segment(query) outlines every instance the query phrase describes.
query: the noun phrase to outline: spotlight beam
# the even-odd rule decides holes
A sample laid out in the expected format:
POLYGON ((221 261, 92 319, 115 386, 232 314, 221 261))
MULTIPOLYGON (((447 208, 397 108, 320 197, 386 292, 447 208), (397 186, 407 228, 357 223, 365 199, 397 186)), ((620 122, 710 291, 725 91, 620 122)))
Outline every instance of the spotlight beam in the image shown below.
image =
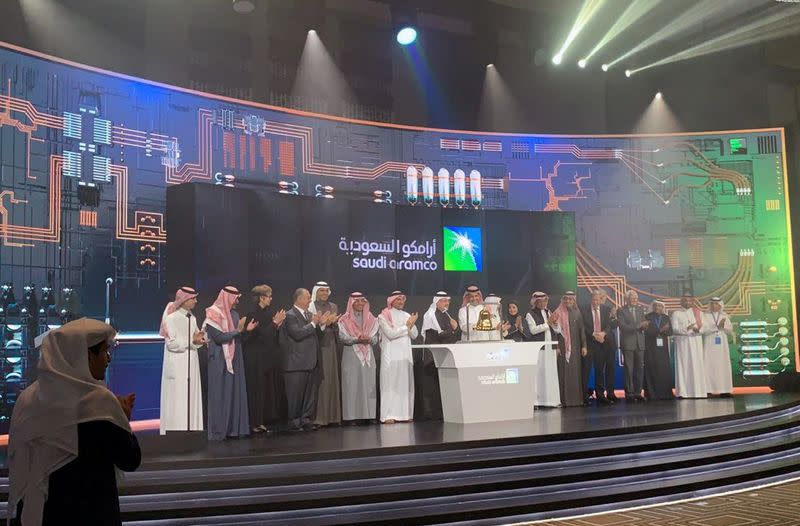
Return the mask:
POLYGON ((763 17, 711 39, 637 69, 632 70, 632 74, 663 65, 753 44, 800 33, 800 10, 796 9, 787 15, 786 9, 780 8, 771 14, 763 17))
POLYGON ((601 39, 584 59, 587 61, 611 41, 642 17, 659 4, 662 0, 634 0, 625 10, 601 39))
POLYGON ((684 12, 630 50, 607 64, 612 67, 622 61, 662 41, 684 32, 713 18, 720 16, 727 18, 739 14, 744 7, 752 8, 752 4, 745 2, 739 4, 718 0, 703 0, 684 12))
POLYGON ((600 8, 604 4, 605 0, 585 0, 572 27, 566 39, 552 61, 556 64, 560 63, 566 51, 580 33, 600 8))

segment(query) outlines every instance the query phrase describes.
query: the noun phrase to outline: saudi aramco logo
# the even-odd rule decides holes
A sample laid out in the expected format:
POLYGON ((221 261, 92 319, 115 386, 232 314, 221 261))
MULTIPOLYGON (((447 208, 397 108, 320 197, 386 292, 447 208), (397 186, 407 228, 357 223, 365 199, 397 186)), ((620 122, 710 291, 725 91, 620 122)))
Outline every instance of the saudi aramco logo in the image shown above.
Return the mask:
POLYGON ((467 271, 478 272, 482 271, 482 242, 481 229, 477 227, 463 227, 447 226, 443 228, 444 266, 445 271, 467 271))

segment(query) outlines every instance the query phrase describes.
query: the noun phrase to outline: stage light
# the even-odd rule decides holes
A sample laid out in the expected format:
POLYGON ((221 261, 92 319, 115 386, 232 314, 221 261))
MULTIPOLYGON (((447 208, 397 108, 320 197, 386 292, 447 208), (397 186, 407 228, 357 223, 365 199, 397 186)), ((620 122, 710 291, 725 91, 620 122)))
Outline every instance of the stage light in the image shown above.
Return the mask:
POLYGON ((656 93, 655 98, 660 100, 661 98, 662 100, 662 94, 660 91, 656 93))
POLYGON ((316 34, 316 31, 314 29, 310 29, 308 32, 308 34, 316 34))
POLYGON ((556 66, 560 64, 568 48, 603 4, 605 0, 585 0, 568 35, 558 52, 553 58, 553 62, 556 66))
POLYGON ((602 64, 601 69, 603 70, 601 71, 607 72, 609 68, 608 64, 602 64))
POLYGON ((578 61, 578 65, 581 69, 585 68, 587 63, 586 59, 582 59, 578 61))
POLYGON ((247 14, 252 13, 255 9, 255 3, 251 0, 232 0, 232 5, 233 9, 236 13, 243 14, 247 14))
POLYGON ((661 0, 634 0, 617 19, 612 26, 594 47, 589 54, 585 57, 587 61, 590 59, 599 51, 615 38, 643 16, 649 12, 660 3, 661 0))
POLYGON ((489 65, 488 63, 486 67, 489 68, 493 68, 495 67, 494 64, 490 63, 489 65))
POLYGON ((406 46, 414 43, 417 37, 417 33, 416 29, 410 26, 407 26, 400 29, 397 33, 396 39, 399 44, 406 46))
POLYGON ((657 31, 626 52, 609 63, 610 68, 637 53, 652 46, 657 43, 673 38, 680 34, 684 34, 689 30, 704 23, 711 22, 716 25, 725 20, 732 20, 747 11, 752 9, 752 2, 729 2, 714 0, 703 0, 696 3, 671 20, 657 31))
POLYGON ((783 5, 777 4, 764 12, 760 12, 758 18, 739 24, 735 29, 672 55, 636 69, 634 73, 647 69, 663 65, 753 44, 769 40, 781 38, 800 33, 800 10, 783 5))
POLYGON ((625 70, 625 76, 629 78, 631 77, 632 73, 632 71, 630 70, 625 70))

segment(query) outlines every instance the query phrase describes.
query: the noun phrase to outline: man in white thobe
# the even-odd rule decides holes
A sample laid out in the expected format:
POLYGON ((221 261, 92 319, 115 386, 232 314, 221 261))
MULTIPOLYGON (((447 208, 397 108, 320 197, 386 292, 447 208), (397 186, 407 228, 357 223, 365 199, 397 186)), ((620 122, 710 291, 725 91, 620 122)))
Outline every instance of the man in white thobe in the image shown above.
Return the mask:
POLYGON ((458 322, 462 330, 461 342, 498 341, 502 339, 502 320, 500 310, 500 298, 493 295, 487 296, 487 301, 485 305, 482 293, 477 286, 472 285, 467 288, 463 298, 463 302, 458 314, 458 322), (476 330, 475 327, 480 318, 480 313, 485 309, 489 311, 494 329, 490 331, 486 331, 476 330))
POLYGON ((681 308, 673 312, 671 318, 671 324, 675 345, 675 376, 676 396, 683 398, 707 398, 706 376, 703 345, 703 314, 693 303, 695 298, 690 294, 684 294, 681 299, 681 308))
POLYGON ((544 292, 533 292, 531 300, 531 309, 525 318, 532 340, 536 343, 546 342, 545 347, 541 350, 537 366, 535 406, 540 407, 558 407, 560 403, 560 396, 557 359, 558 348, 557 343, 561 328, 559 324, 557 315, 547 309, 549 298, 544 292), (549 343, 555 342, 556 346, 549 343))
POLYGON ((189 287, 183 287, 175 294, 175 301, 168 304, 164 311, 160 333, 165 338, 160 401, 160 435, 170 431, 203 430, 203 413, 200 371, 197 351, 205 342, 205 336, 198 328, 197 321, 191 311, 197 304, 197 292, 189 287))
POLYGON ((732 381, 732 367, 731 363, 728 336, 734 333, 729 315, 724 312, 724 302, 718 297, 710 298, 709 311, 704 313, 703 325, 704 360, 706 375, 706 388, 708 393, 715 394, 725 397, 731 396, 733 388, 732 381))
POLYGON ((415 325, 418 318, 418 313, 410 314, 404 311, 406 296, 399 291, 395 291, 387 298, 387 306, 378 317, 381 337, 380 345, 381 353, 380 376, 380 388, 381 396, 380 421, 387 424, 411 421, 413 417, 414 403, 414 391, 413 358, 411 346, 411 340, 417 337, 419 333, 415 325))

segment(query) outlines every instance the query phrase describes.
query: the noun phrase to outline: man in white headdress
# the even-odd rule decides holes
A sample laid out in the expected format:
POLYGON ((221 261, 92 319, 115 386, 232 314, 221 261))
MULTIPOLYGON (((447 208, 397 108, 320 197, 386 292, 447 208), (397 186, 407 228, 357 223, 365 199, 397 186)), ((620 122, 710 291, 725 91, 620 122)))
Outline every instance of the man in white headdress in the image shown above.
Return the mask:
POLYGON ((541 350, 537 366, 535 407, 558 407, 561 403, 558 373, 558 346, 551 345, 550 342, 558 342, 558 336, 561 332, 558 315, 548 309, 548 294, 538 291, 531 296, 531 311, 525 316, 532 342, 548 342, 546 346, 541 350))
POLYGON ((508 327, 503 328, 503 323, 501 313, 500 298, 492 294, 484 300, 482 293, 477 286, 471 285, 466 289, 458 316, 458 323, 462 330, 461 340, 471 342, 501 340, 503 331, 508 329, 508 327), (491 317, 493 330, 489 331, 475 330, 476 325, 479 321, 481 313, 484 309, 488 310, 491 317))
POLYGON ((406 297, 401 291, 394 291, 387 299, 387 306, 378 317, 381 337, 380 345, 381 351, 380 378, 381 399, 380 418, 381 422, 388 424, 411 421, 413 417, 414 399, 413 358, 410 341, 419 335, 415 324, 418 318, 417 312, 410 314, 404 311, 406 297))
MULTIPOLYGON (((418 416, 422 419, 433 420, 443 420, 442 407, 438 372, 431 351, 423 348, 418 365, 415 361, 416 371, 415 377, 416 383, 416 398, 419 402, 418 416)), ((461 330, 456 320, 452 318, 448 312, 451 298, 445 291, 439 291, 433 298, 429 308, 423 317, 422 332, 426 344, 449 344, 458 342, 461 337, 461 330)))
POLYGON ((205 336, 198 328, 196 319, 192 312, 197 303, 197 293, 192 287, 184 286, 177 290, 174 301, 167 305, 163 314, 160 335, 165 339, 161 386, 160 411, 160 435, 172 430, 203 430, 203 411, 198 349, 205 344, 205 336))
POLYGON ((719 395, 725 397, 731 396, 733 388, 732 381, 732 370, 728 337, 733 334, 733 327, 728 314, 724 312, 724 303, 720 297, 711 297, 709 306, 709 310, 703 314, 703 330, 704 362, 706 374, 706 385, 707 393, 719 395))
POLYGON ((135 396, 117 397, 102 383, 109 363, 116 331, 110 325, 84 317, 51 331, 44 337, 38 366, 39 378, 21 393, 13 410, 9 435, 9 487, 8 509, 11 516, 20 511, 18 506, 21 502, 21 521, 25 526, 43 524, 121 524, 115 469, 134 471, 141 462, 141 451, 129 423, 135 396))
POLYGON ((674 311, 671 316, 671 324, 675 346, 675 389, 677 397, 686 398, 707 398, 706 376, 703 343, 703 313, 693 304, 694 300, 691 294, 685 293, 681 299, 681 308, 674 311))
POLYGON ((378 320, 371 312, 368 300, 361 292, 353 292, 349 297, 346 312, 338 321, 340 339, 344 346, 341 363, 342 383, 342 419, 349 423, 362 423, 375 419, 377 400, 376 373, 376 363, 372 347, 378 343, 378 320))
POLYGON ((314 425, 318 426, 337 425, 341 423, 342 417, 340 400, 341 396, 340 367, 338 323, 338 306, 329 300, 331 289, 328 283, 319 280, 312 289, 312 300, 308 309, 312 314, 329 315, 325 323, 320 323, 319 329, 321 333, 319 337, 320 353, 321 362, 319 368, 317 403, 314 425))
POLYGON ((484 300, 484 307, 489 311, 493 329, 492 331, 485 331, 488 335, 488 340, 495 341, 500 341, 506 336, 510 327, 509 323, 503 320, 501 298, 491 292, 484 300))

